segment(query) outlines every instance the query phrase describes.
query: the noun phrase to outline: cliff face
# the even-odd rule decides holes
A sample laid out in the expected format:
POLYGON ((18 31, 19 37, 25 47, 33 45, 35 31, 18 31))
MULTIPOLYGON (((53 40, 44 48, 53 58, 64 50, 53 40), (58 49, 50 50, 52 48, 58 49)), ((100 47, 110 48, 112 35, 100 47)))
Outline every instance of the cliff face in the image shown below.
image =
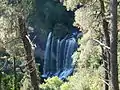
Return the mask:
POLYGON ((30 15, 28 19, 29 21, 30 26, 34 27, 37 32, 38 32, 41 37, 42 35, 42 40, 45 41, 46 41, 48 33, 53 30, 53 29, 56 25, 57 24, 61 24, 68 28, 71 28, 73 21, 73 13, 71 12, 67 12, 61 3, 60 3, 55 0, 35 0, 35 8, 34 12, 30 15))
POLYGON ((34 28, 33 32, 30 33, 30 37, 33 42, 37 46, 35 50, 35 57, 38 59, 42 59, 43 61, 44 56, 44 52, 47 39, 48 33, 52 31, 55 35, 59 37, 63 34, 67 34, 67 32, 70 32, 70 28, 72 27, 73 20, 72 16, 73 18, 73 13, 71 12, 67 12, 61 3, 60 3, 55 0, 35 0, 35 8, 33 13, 32 11, 32 13, 28 18, 29 25, 34 28))

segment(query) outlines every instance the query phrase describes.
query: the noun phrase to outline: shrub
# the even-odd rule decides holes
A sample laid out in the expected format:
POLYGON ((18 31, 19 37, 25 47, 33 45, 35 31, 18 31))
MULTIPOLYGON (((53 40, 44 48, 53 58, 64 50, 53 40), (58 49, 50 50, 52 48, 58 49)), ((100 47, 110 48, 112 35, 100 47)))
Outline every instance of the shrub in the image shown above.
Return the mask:
POLYGON ((44 81, 46 82, 40 85, 41 90, 60 90, 60 87, 63 83, 62 79, 61 81, 56 75, 55 77, 49 78, 46 80, 44 81))

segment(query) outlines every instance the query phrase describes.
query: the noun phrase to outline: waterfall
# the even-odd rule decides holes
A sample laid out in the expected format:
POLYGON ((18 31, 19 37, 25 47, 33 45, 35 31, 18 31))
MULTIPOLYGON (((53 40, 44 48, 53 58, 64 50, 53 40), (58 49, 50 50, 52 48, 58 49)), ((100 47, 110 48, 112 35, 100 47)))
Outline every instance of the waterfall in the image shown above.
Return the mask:
POLYGON ((60 52, 60 39, 57 40, 57 44, 56 55, 56 71, 60 72, 58 71, 60 71, 60 58, 59 60, 60 52))
POLYGON ((42 75, 41 76, 41 77, 46 78, 54 76, 58 76, 59 78, 64 80, 65 78, 73 73, 74 68, 72 56, 73 54, 76 50, 78 46, 77 43, 77 38, 82 36, 83 34, 77 30, 73 29, 72 34, 69 34, 61 38, 60 37, 58 38, 55 37, 51 31, 49 34, 46 42, 46 46, 45 44, 45 40, 44 43, 42 40, 39 32, 35 30, 34 32, 30 32, 29 35, 30 38, 36 46, 34 55, 36 60, 37 61, 35 62, 40 64, 40 69, 39 69, 42 75))
POLYGON ((56 48, 54 48, 56 44, 55 42, 55 38, 53 37, 52 36, 51 47, 51 51, 50 55, 51 53, 50 66, 50 70, 51 74, 55 73, 56 69, 56 51, 55 53, 56 48))
POLYGON ((77 43, 75 38, 73 37, 68 37, 70 38, 66 39, 64 52, 64 56, 63 63, 64 61, 63 66, 63 70, 60 74, 60 76, 59 74, 60 79, 64 79, 68 76, 72 74, 74 67, 73 69, 72 62, 72 56, 74 52, 77 48, 77 43))
POLYGON ((52 32, 50 32, 48 36, 48 39, 47 40, 45 52, 44 59, 43 72, 43 77, 48 77, 48 76, 50 73, 50 64, 49 66, 51 59, 50 61, 51 57, 50 53, 51 49, 51 44, 52 36, 52 32))
POLYGON ((72 56, 73 54, 76 50, 78 46, 77 44, 76 37, 75 39, 74 35, 67 35, 62 39, 58 38, 56 39, 52 34, 52 32, 50 32, 48 36, 47 42, 46 45, 45 53, 44 58, 43 73, 42 77, 46 78, 48 77, 57 76, 61 79, 64 79, 68 76, 72 74, 74 67, 72 63, 72 59, 73 61, 72 56))

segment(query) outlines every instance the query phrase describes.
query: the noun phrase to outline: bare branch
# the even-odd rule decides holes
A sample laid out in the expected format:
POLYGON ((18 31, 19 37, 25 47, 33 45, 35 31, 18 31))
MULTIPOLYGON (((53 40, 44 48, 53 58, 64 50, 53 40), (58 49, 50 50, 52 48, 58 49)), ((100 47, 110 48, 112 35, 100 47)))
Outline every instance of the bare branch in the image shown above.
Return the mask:
POLYGON ((107 46, 98 40, 96 39, 91 39, 94 41, 99 44, 99 45, 104 47, 109 50, 110 50, 110 47, 107 46))

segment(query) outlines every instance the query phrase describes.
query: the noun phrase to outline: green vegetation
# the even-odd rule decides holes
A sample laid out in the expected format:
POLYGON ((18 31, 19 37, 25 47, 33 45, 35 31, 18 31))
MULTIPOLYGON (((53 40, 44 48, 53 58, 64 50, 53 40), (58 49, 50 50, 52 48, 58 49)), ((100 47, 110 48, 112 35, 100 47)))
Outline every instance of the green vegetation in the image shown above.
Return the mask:
POLYGON ((63 80, 62 82, 58 77, 55 77, 51 78, 47 78, 49 79, 45 80, 45 84, 40 85, 40 88, 43 90, 59 90, 61 85, 63 84, 63 80))
MULTIPOLYGON (((31 26, 40 31, 40 35, 43 41, 45 41, 47 37, 48 32, 53 30, 53 33, 57 38, 65 35, 71 31, 72 25, 80 29, 83 33, 83 37, 78 39, 78 44, 81 46, 77 50, 73 55, 73 63, 75 63, 75 69, 73 75, 68 77, 65 82, 56 77, 49 78, 44 81, 44 83, 40 84, 41 80, 39 77, 39 71, 37 70, 36 74, 38 77, 38 83, 40 90, 119 90, 114 88, 113 77, 111 78, 112 75, 117 73, 117 69, 114 73, 112 69, 117 68, 117 63, 113 66, 112 59, 113 61, 118 60, 118 79, 120 80, 120 15, 120 4, 117 9, 118 15, 117 22, 118 20, 118 38, 117 42, 118 46, 117 51, 117 57, 119 58, 113 60, 111 56, 113 54, 111 50, 114 48, 111 44, 112 43, 111 36, 111 30, 115 31, 111 25, 115 26, 111 20, 110 14, 112 13, 109 8, 111 8, 109 0, 60 0, 61 2, 60 4, 59 0, 24 0, 12 3, 7 0, 0 0, 0 90, 34 90, 34 83, 31 81, 34 81, 30 72, 30 68, 27 67, 29 63, 26 60, 27 55, 25 52, 25 46, 21 39, 23 39, 20 35, 20 27, 21 23, 18 22, 20 18, 18 17, 20 16, 24 17, 23 20, 26 26, 22 29, 26 30, 27 25, 31 26)), ((36 67, 38 65, 32 64, 36 67)), ((117 83, 117 79, 116 83, 120 85, 120 83, 117 83)))

